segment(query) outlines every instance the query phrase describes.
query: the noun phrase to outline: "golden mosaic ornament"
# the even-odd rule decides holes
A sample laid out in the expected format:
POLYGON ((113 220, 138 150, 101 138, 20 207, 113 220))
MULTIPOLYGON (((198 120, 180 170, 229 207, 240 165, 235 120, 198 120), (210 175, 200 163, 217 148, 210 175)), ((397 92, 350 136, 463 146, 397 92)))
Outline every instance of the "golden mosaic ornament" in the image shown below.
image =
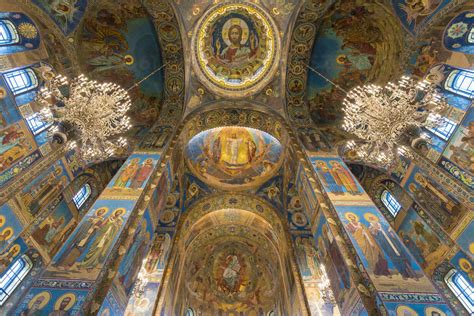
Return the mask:
POLYGON ((197 25, 193 38, 193 47, 194 65, 196 72, 205 86, 218 94, 233 97, 245 97, 254 93, 261 89, 267 84, 276 70, 280 47, 277 28, 269 15, 263 9, 253 4, 236 2, 226 3, 215 6, 205 14, 197 25))

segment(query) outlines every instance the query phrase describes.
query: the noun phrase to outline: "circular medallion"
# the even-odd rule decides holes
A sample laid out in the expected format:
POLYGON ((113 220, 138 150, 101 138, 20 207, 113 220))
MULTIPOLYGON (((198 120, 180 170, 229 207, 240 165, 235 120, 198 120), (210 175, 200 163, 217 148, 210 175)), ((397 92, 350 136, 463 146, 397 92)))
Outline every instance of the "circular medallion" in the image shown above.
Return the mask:
POLYGON ((206 86, 210 89, 219 94, 230 97, 245 97, 258 91, 268 83, 277 67, 280 45, 276 25, 265 11, 253 4, 236 2, 230 3, 226 2, 211 9, 202 17, 196 28, 193 39, 193 61, 196 72, 206 86))

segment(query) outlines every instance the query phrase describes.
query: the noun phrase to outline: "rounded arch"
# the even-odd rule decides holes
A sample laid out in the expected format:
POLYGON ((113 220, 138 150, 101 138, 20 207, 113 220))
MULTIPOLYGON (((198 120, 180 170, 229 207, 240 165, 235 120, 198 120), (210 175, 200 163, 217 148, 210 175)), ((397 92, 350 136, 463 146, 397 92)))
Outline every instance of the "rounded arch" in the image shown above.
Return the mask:
POLYGON ((168 265, 172 264, 173 270, 164 277, 163 284, 170 284, 160 292, 158 311, 181 313, 188 307, 207 313, 217 312, 221 308, 231 313, 236 304, 246 309, 245 315, 251 312, 259 312, 258 308, 244 300, 240 302, 236 295, 240 292, 233 287, 232 275, 242 273, 249 281, 240 294, 248 298, 260 289, 261 308, 266 313, 276 309, 284 314, 296 310, 305 310, 306 306, 297 307, 289 305, 292 296, 301 296, 302 291, 288 234, 286 221, 268 202, 251 194, 239 193, 211 195, 202 199, 185 211, 178 225, 178 232, 170 256, 168 265), (225 271, 226 267, 216 268, 216 264, 234 264, 235 271, 225 271), (209 304, 198 304, 202 298, 199 292, 208 289, 206 299, 209 304), (261 282, 266 279, 270 270, 274 279, 270 283, 262 284, 261 282), (203 269, 212 276, 209 280, 199 277, 203 269), (227 298, 221 297, 216 293, 217 287, 228 294, 227 298), (226 273, 227 279, 222 279, 220 273, 226 273), (212 305, 211 309, 207 309, 201 305, 212 305), (260 274, 261 278, 255 279, 255 273, 260 274), (250 262, 254 263, 254 267, 250 267, 250 262), (265 296, 270 294, 266 301, 265 296))
POLYGON ((348 90, 353 86, 367 82, 385 83, 401 72, 404 64, 408 59, 408 43, 402 39, 406 32, 402 28, 398 19, 389 6, 381 3, 357 3, 351 0, 345 0, 337 2, 329 1, 325 6, 307 5, 302 8, 298 16, 291 39, 286 82, 286 98, 287 102, 286 113, 291 121, 301 126, 313 125, 313 121, 319 124, 335 123, 341 116, 341 104, 345 94, 343 90, 348 90), (343 89, 336 88, 327 81, 308 69, 315 69, 343 89))

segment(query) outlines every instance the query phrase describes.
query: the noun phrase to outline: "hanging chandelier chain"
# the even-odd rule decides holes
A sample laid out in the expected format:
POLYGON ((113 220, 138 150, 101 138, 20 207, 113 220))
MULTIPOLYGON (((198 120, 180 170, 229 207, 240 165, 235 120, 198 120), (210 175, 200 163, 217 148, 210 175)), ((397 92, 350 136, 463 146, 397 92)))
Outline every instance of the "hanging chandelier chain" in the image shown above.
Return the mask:
POLYGON ((335 83, 331 80, 329 79, 321 73, 312 67, 307 64, 306 63, 306 67, 331 84, 338 89, 346 94, 348 93, 347 91, 340 86, 335 83))
POLYGON ((343 129, 357 137, 359 142, 351 141, 347 143, 346 149, 355 151, 358 158, 369 163, 383 165, 388 168, 397 161, 400 155, 411 157, 410 150, 401 144, 402 139, 409 128, 435 128, 442 123, 442 116, 448 107, 446 100, 438 92, 436 86, 425 80, 419 82, 408 76, 404 76, 396 83, 390 82, 383 87, 371 84, 354 88, 348 92, 311 66, 306 65, 306 67, 332 85, 346 94, 343 104, 344 120, 343 129))

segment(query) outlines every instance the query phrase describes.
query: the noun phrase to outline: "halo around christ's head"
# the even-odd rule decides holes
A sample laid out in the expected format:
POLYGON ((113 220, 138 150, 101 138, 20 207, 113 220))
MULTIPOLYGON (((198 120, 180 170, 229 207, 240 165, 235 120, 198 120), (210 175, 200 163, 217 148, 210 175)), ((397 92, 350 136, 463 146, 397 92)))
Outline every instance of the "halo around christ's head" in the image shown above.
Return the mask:
POLYGON ((214 92, 223 96, 240 98, 248 96, 257 92, 267 84, 276 70, 280 47, 280 43, 276 26, 269 15, 261 8, 254 4, 237 2, 227 2, 215 6, 205 13, 197 25, 194 33, 192 46, 193 52, 193 65, 197 75, 206 87, 214 92))

